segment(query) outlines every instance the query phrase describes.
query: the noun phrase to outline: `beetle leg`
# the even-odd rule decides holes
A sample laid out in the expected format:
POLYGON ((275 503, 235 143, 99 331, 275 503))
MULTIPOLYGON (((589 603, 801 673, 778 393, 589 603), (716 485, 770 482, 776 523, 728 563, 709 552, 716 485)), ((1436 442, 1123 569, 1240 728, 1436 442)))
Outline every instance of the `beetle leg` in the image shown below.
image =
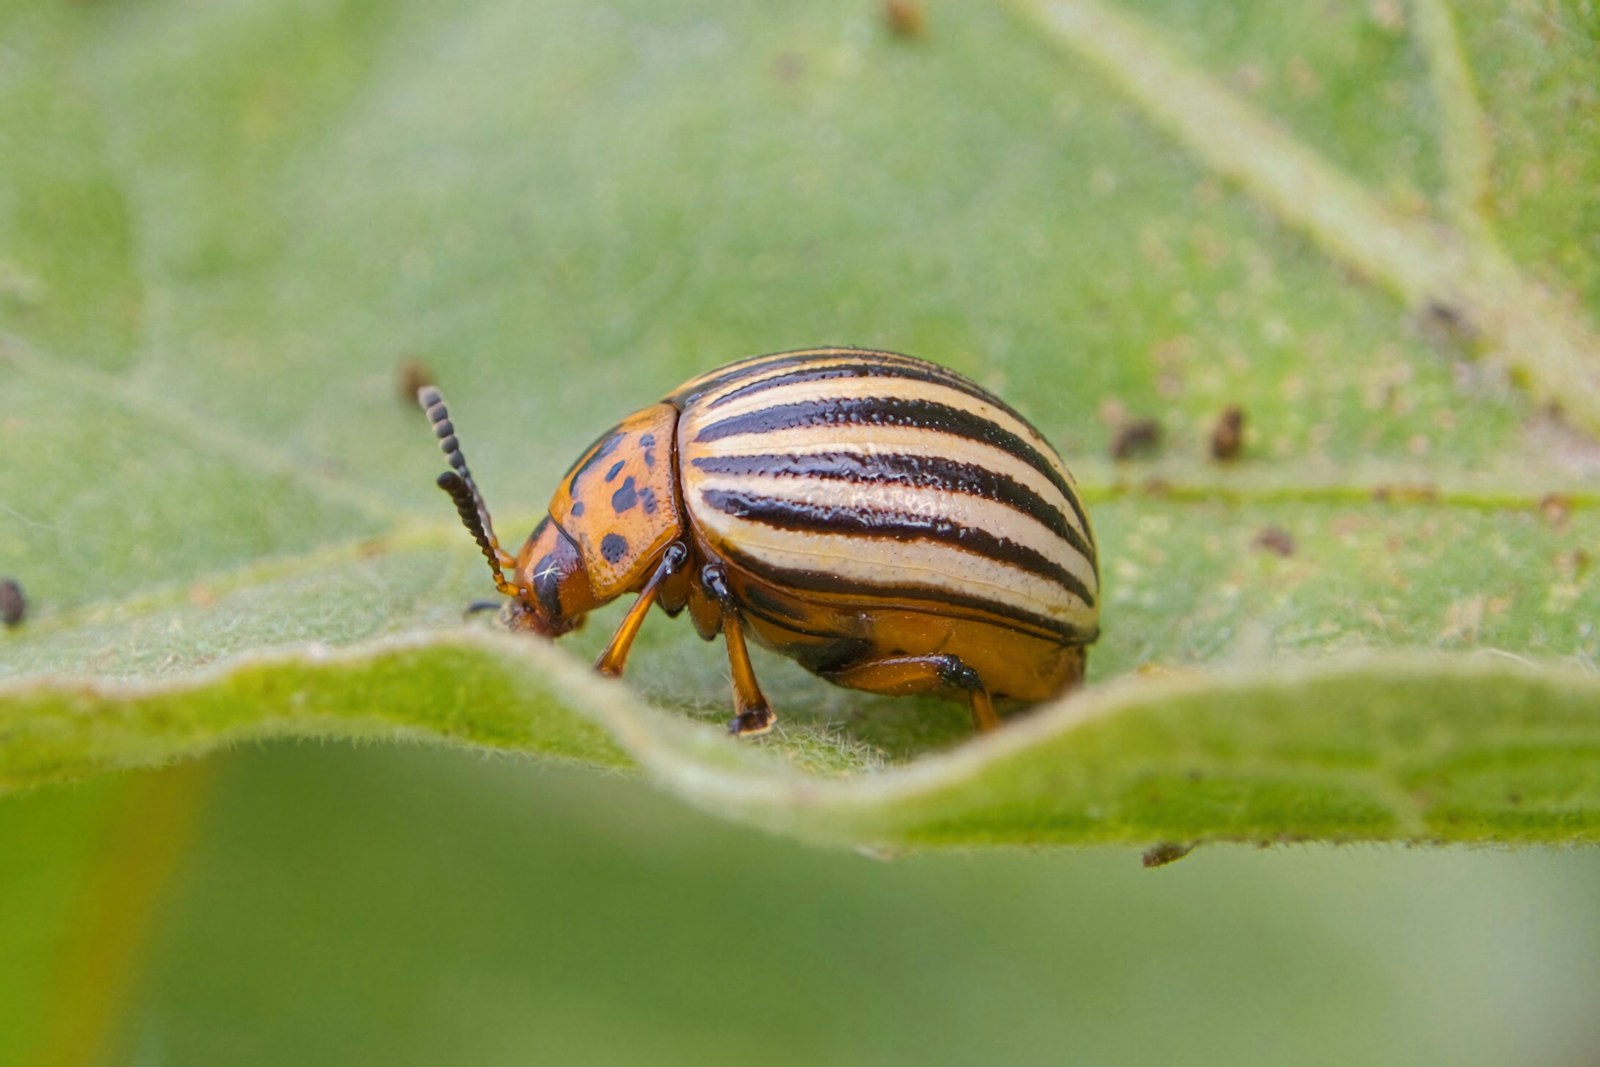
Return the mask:
POLYGON ((959 688, 968 693, 973 721, 979 731, 996 730, 1001 724, 989 693, 980 676, 957 656, 949 654, 933 654, 922 656, 901 656, 860 662, 820 672, 828 680, 845 687, 892 695, 906 695, 946 688, 959 688))
POLYGON ((661 562, 642 590, 619 625, 606 649, 596 663, 596 670, 609 677, 619 677, 630 649, 652 604, 656 599, 664 582, 682 567, 688 556, 688 550, 682 542, 674 542, 666 548, 661 562))
POLYGON ((701 581, 707 593, 720 606, 722 627, 730 663, 736 717, 729 723, 729 732, 738 735, 751 735, 763 733, 770 729, 776 718, 760 689, 751 664, 742 628, 742 618, 720 564, 709 564, 701 571, 701 581))

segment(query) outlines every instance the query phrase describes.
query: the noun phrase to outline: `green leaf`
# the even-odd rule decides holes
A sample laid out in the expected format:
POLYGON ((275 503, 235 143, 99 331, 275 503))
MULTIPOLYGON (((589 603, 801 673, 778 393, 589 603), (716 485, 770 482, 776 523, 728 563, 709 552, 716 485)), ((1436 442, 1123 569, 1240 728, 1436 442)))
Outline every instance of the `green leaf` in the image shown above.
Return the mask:
MULTIPOLYGON (((245 662, 184 685, 45 685, 9 694, 0 785, 17 786, 198 752, 243 738, 415 736, 573 758, 604 767, 637 763, 688 801, 717 813, 812 840, 883 848, 932 845, 1330 840, 1589 842, 1600 840, 1600 678, 1568 671, 1538 671, 1504 659, 1376 658, 1313 669, 1234 670, 1105 685, 954 750, 902 767, 838 777, 819 767, 806 774, 657 710, 544 646, 487 634, 471 640, 390 641, 354 653, 287 656, 245 662)), ((790 737, 792 758, 816 741, 790 737)))
POLYGON ((0 568, 29 592, 30 619, 0 639, 0 787, 162 762, 249 736, 427 737, 640 769, 696 805, 819 841, 870 844, 1328 839, 1574 841, 1596 838, 1596 766, 1600 429, 1600 38, 1579 4, 1309 8, 1209 9, 1168 2, 932 6, 926 38, 895 39, 870 5, 839 2, 761 16, 728 6, 329 3, 35 8, 0 14, 9 48, 0 97, 0 568), (490 591, 481 561, 437 489, 431 435, 399 384, 414 361, 441 384, 502 532, 530 529, 559 472, 604 428, 700 370, 751 353, 834 341, 906 350, 953 365, 1015 401, 1061 449, 1089 494, 1105 568, 1104 629, 1085 692, 975 741, 958 705, 836 691, 770 654, 756 664, 784 725, 770 742, 739 744, 719 735, 728 704, 722 651, 658 616, 647 625, 622 687, 586 672, 622 606, 554 649, 462 624, 460 606, 490 591), (1159 416, 1166 442, 1157 459, 1104 459, 1123 421, 1159 416), (1229 404, 1247 413, 1244 458, 1211 462, 1210 427, 1229 404))

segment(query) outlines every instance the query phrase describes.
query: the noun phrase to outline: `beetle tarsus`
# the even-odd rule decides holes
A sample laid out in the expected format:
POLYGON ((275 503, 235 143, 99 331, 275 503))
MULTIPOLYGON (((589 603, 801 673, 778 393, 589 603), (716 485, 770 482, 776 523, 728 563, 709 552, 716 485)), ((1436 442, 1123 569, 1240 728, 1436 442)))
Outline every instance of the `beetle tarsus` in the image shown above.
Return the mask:
POLYGON ((946 654, 936 657, 941 661, 939 668, 942 679, 950 686, 964 690, 968 693, 970 710, 975 727, 983 733, 1000 728, 1001 722, 994 708, 992 699, 980 675, 956 656, 946 654))
POLYGON ((728 723, 728 732, 735 736, 753 736, 765 733, 771 729, 776 720, 776 715, 769 707, 762 705, 761 707, 749 709, 740 712, 728 723))
POLYGON ((947 685, 969 691, 983 688, 983 683, 976 671, 969 667, 960 659, 954 655, 945 654, 934 657, 941 678, 947 685))

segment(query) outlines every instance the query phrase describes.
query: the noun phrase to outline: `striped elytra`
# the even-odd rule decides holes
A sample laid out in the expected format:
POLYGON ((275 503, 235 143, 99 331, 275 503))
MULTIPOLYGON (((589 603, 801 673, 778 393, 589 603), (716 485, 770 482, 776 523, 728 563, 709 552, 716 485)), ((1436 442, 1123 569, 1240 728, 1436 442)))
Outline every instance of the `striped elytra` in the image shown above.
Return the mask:
POLYGON ((943 692, 966 697, 979 728, 998 726, 994 700, 1013 706, 1048 699, 1082 680, 1086 647, 1098 634, 1098 566, 1092 529, 1071 475, 1051 445, 1013 408, 954 371, 912 357, 862 349, 824 348, 755 357, 703 374, 601 436, 562 478, 545 518, 514 557, 500 547, 437 390, 420 391, 453 469, 439 479, 492 565, 509 627, 554 636, 576 627, 587 612, 627 592, 639 594, 596 667, 617 675, 651 605, 675 615, 686 607, 701 637, 724 635, 733 675, 734 733, 760 733, 775 721, 750 666, 745 640, 752 637, 836 684, 877 693, 943 692))

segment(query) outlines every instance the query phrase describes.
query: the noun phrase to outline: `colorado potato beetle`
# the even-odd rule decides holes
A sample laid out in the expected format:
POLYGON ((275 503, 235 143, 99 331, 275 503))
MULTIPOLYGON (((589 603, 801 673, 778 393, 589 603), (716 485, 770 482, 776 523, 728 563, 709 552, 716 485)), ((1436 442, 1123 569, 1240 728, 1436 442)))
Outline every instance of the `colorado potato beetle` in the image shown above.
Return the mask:
POLYGON ((673 617, 686 607, 702 639, 723 633, 731 668, 736 734, 760 734, 776 720, 750 666, 747 635, 837 685, 881 694, 964 693, 980 730, 999 726, 994 700, 1037 703, 1081 681, 1087 648, 1098 634, 1098 564, 1090 522, 1067 467, 1041 434, 1012 408, 970 380, 936 364, 890 352, 834 347, 756 356, 701 375, 603 434, 564 475, 543 518, 514 557, 500 546, 438 389, 418 390, 451 468, 438 478, 490 564, 509 629, 557 637, 579 626, 588 612, 628 592, 638 594, 595 667, 616 677, 652 603, 673 617))

